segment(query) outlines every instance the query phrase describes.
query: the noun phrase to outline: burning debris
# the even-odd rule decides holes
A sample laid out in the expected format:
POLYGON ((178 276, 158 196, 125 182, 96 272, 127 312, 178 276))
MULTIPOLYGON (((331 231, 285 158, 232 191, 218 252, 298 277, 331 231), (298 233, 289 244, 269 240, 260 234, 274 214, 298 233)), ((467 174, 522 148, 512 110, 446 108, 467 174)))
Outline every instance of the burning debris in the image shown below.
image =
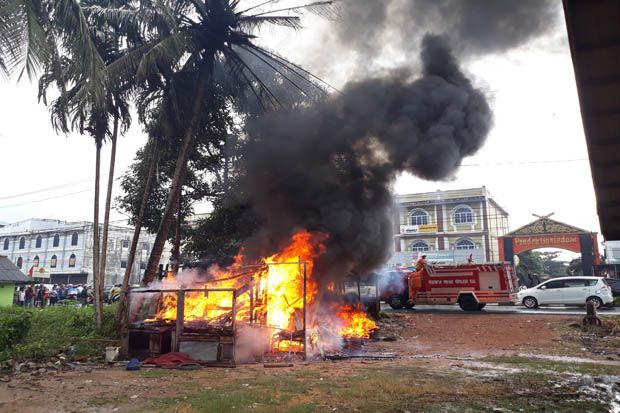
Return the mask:
MULTIPOLYGON (((211 353, 213 360, 223 360, 222 351, 227 352, 230 357, 245 360, 261 357, 266 353, 297 353, 306 355, 308 351, 306 343, 309 337, 313 337, 309 355, 322 355, 327 351, 340 351, 345 340, 367 339, 377 327, 361 308, 348 304, 339 306, 335 301, 330 307, 328 316, 317 310, 318 285, 313 275, 314 263, 325 251, 324 243, 327 239, 326 234, 301 231, 293 235, 289 244, 281 251, 262 260, 260 266, 242 267, 243 255, 238 255, 236 264, 227 269, 211 268, 211 281, 199 281, 192 273, 186 274, 180 279, 169 278, 142 291, 134 291, 134 296, 143 293, 151 294, 146 307, 155 305, 155 314, 133 324, 133 333, 138 334, 148 333, 150 354, 162 348, 185 351, 200 359, 200 354, 196 354, 196 343, 210 341, 215 348, 211 353), (168 346, 161 343, 162 337, 172 342, 168 346), (235 357, 235 352, 243 353, 242 357, 235 357), (232 345, 233 349, 221 350, 232 345), (238 337, 233 337, 238 330, 238 337)), ((139 307, 145 307, 145 301, 132 300, 134 314, 139 313, 139 307)))

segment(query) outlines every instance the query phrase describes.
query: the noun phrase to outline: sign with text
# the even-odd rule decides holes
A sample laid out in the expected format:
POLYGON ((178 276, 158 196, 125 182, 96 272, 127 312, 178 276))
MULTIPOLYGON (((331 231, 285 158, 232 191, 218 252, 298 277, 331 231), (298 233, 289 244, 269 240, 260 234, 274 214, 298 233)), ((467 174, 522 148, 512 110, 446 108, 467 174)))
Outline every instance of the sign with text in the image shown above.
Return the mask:
POLYGON ((426 224, 424 225, 400 225, 400 233, 406 235, 412 234, 437 233, 437 224, 426 224))
POLYGON ((580 252, 580 244, 578 235, 572 235, 551 235, 529 236, 525 236, 515 237, 513 240, 513 253, 516 254, 538 248, 546 248, 553 247, 565 249, 576 252, 580 252))

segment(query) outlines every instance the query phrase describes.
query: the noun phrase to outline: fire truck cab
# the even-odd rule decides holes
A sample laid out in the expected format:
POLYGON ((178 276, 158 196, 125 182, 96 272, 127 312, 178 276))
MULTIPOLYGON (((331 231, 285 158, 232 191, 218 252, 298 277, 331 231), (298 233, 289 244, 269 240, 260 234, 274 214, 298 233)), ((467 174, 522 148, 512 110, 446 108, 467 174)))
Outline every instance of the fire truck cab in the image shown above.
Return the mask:
POLYGON ((416 304, 458 304, 464 311, 472 311, 481 310, 488 303, 514 303, 517 299, 517 281, 514 269, 509 263, 493 263, 471 264, 433 264, 425 265, 421 275, 421 289, 416 293, 410 280, 414 271, 393 270, 386 275, 385 282, 381 285, 380 299, 387 302, 392 308, 399 309, 403 307, 411 308, 416 304))

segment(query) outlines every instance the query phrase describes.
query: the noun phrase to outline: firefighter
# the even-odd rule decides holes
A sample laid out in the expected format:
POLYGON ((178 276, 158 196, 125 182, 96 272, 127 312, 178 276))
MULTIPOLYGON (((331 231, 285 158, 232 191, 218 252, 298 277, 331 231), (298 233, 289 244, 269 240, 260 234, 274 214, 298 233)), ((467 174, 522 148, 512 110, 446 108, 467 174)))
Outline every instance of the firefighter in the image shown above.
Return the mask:
POLYGON ((424 267, 427 263, 426 259, 426 255, 422 255, 420 259, 416 263, 416 270, 410 274, 409 285, 409 299, 411 302, 415 302, 420 291, 422 287, 422 276, 424 267))

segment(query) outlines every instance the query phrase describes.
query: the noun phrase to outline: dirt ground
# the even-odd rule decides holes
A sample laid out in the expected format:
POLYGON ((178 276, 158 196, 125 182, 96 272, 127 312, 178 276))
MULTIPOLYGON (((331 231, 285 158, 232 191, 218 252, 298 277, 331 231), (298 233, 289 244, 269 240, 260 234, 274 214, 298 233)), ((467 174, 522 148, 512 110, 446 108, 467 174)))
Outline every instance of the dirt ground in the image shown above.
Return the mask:
POLYGON ((512 411, 610 411, 620 408, 620 347, 616 341, 607 341, 601 346, 601 339, 585 336, 569 324, 579 320, 573 317, 503 314, 439 314, 410 312, 393 314, 383 321, 377 340, 369 342, 364 349, 368 355, 394 356, 388 359, 358 358, 334 361, 315 361, 284 368, 266 369, 262 364, 242 365, 235 368, 204 368, 190 371, 144 368, 137 372, 100 365, 77 365, 67 372, 51 369, 9 374, 0 385, 0 412, 132 412, 136 411, 217 412, 244 411, 268 412, 379 411, 391 412, 512 411))

